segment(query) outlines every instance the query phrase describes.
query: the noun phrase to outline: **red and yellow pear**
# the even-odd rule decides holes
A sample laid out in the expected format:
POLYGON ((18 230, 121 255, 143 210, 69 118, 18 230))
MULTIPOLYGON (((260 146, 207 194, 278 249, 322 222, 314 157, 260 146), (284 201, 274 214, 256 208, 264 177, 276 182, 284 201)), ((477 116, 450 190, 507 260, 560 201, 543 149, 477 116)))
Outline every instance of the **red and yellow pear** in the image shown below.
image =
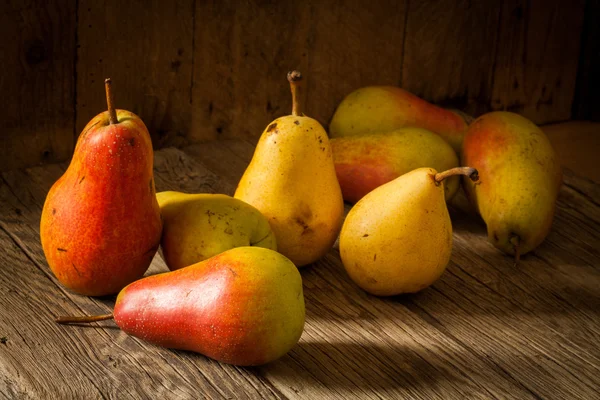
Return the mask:
MULTIPOLYGON (((430 167, 441 171, 450 169, 459 166, 459 160, 453 149, 439 136, 427 130, 421 128, 407 127, 385 133, 350 136, 331 139, 331 144, 336 172, 345 201, 355 203, 372 190, 404 174, 421 167, 430 167)), ((460 180, 458 176, 454 176, 447 179, 444 183, 446 201, 453 197, 459 186, 460 180)))
POLYGON ((196 352, 222 362, 245 366, 265 364, 283 356, 297 343, 303 331, 305 314, 302 280, 298 270, 290 260, 273 250, 257 247, 237 247, 201 262, 175 271, 146 277, 127 286, 118 295, 113 314, 90 317, 61 317, 56 321, 63 324, 89 322, 113 318, 118 326, 125 332, 159 346, 196 352))
POLYGON ((555 210, 557 198, 562 181, 562 170, 550 142, 540 128, 526 118, 514 113, 498 111, 484 114, 472 123, 465 137, 462 154, 462 162, 477 168, 480 174, 480 182, 475 183, 464 181, 464 187, 471 202, 486 223, 489 240, 494 246, 518 260, 519 256, 529 252, 541 244, 550 231, 555 210))
POLYGON ((40 231, 42 246, 50 268, 60 282, 74 292, 85 295, 96 296, 114 294, 130 283, 143 276, 158 249, 162 226, 159 207, 155 195, 153 175, 153 152, 150 136, 141 118, 128 111, 114 109, 110 81, 106 79, 108 110, 94 117, 83 130, 77 142, 71 163, 63 175, 54 183, 47 196, 41 216, 40 231))
POLYGON ((329 134, 331 138, 376 133, 390 132, 402 127, 417 127, 426 129, 439 135, 450 144, 456 152, 460 152, 462 141, 467 129, 470 118, 462 113, 445 109, 430 103, 403 89, 392 86, 370 86, 356 90, 345 97, 336 109, 329 126, 329 134))

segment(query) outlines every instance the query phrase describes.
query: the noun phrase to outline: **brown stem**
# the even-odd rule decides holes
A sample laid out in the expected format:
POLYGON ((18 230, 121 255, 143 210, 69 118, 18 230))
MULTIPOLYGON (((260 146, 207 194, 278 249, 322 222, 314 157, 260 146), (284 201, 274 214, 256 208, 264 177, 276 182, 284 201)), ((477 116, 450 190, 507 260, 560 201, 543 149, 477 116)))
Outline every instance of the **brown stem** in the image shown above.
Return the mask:
POLYGON ((292 96, 292 115, 295 116, 301 115, 300 94, 300 83, 302 79, 302 76, 300 72, 295 70, 287 73, 287 78, 290 84, 292 96))
POLYGON ((441 182, 445 179, 452 176, 459 175, 464 175, 469 177, 472 181, 476 181, 479 179, 478 172, 475 168, 467 167, 456 167, 436 174, 434 178, 437 183, 441 182))
POLYGON ((516 267, 518 264, 520 260, 520 250, 519 248, 520 244, 520 240, 519 236, 515 235, 509 239, 510 242, 513 246, 515 253, 514 266, 516 267))
POLYGON ((109 120, 110 124, 117 124, 118 122, 117 116, 116 114, 116 110, 114 107, 114 99, 111 87, 112 82, 110 78, 106 78, 108 79, 105 79, 105 87, 107 103, 109 116, 109 120))
POLYGON ((88 323, 106 320, 113 319, 113 314, 103 314, 105 315, 87 316, 80 317, 68 316, 63 316, 56 318, 56 322, 60 324, 88 323))

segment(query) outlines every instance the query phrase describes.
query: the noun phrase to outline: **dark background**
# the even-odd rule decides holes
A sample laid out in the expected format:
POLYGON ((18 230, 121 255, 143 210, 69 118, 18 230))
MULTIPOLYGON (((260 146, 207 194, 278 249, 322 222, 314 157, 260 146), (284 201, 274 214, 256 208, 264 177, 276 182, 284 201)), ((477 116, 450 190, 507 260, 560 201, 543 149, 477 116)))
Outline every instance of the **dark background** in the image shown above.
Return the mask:
POLYGON ((165 1, 16 0, 0 2, 0 88, 1 92, 0 171, 69 159, 78 134, 89 119, 106 108, 102 79, 112 77, 117 107, 137 112, 148 125, 155 147, 176 146, 225 137, 242 137, 254 142, 271 119, 290 112, 291 101, 285 75, 289 69, 300 69, 306 78, 305 112, 326 125, 339 101, 349 92, 361 86, 377 84, 399 85, 430 101, 461 109, 476 116, 490 110, 508 110, 520 113, 539 124, 576 119, 600 119, 600 103, 591 88, 599 87, 600 39, 598 24, 600 0, 470 1, 466 0, 334 1, 219 1, 189 0, 165 1))

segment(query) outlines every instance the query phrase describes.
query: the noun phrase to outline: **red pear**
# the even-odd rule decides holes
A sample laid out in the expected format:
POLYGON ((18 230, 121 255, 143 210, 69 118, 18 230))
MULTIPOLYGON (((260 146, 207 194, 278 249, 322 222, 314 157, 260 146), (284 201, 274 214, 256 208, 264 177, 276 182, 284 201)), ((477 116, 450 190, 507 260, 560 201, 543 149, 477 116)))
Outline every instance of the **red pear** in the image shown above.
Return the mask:
POLYGON ((106 80, 108 111, 102 112, 90 121, 79 136, 71 163, 61 178, 57 180, 48 193, 41 216, 40 234, 44 253, 51 269, 60 282, 70 289, 80 294, 95 296, 114 294, 131 282, 142 277, 149 266, 160 242, 162 223, 153 180, 153 153, 151 140, 146 127, 139 117, 129 111, 113 109, 110 80, 106 80))

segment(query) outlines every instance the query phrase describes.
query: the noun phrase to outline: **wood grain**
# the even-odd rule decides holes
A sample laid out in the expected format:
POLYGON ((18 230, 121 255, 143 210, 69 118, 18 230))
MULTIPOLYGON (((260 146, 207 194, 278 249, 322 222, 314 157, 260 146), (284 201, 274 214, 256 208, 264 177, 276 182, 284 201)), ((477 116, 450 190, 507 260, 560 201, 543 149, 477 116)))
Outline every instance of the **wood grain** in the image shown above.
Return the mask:
MULTIPOLYGON (((346 276, 336 247, 322 260, 301 270, 307 309, 307 324, 299 344, 281 360, 260 368, 238 368, 217 363, 195 354, 157 348, 122 333, 110 322, 99 324, 106 328, 58 327, 51 319, 58 314, 107 313, 114 304, 114 298, 95 299, 74 295, 63 289, 48 269, 39 242, 39 216, 47 189, 65 171, 65 164, 3 173, 0 183, 0 243, 6 250, 0 257, 0 306, 9 318, 0 318, 0 336, 8 339, 0 348, 0 394, 6 397, 119 398, 159 397, 174 398, 288 398, 292 399, 469 398, 590 398, 600 390, 600 354, 596 349, 600 336, 600 270, 600 186, 567 172, 559 200, 556 220, 550 237, 533 253, 524 257, 519 267, 487 242, 482 222, 462 214, 454 214, 454 249, 449 269, 433 287, 415 295, 379 299, 362 291, 346 276)), ((156 189, 232 193, 255 149, 250 143, 236 139, 195 145, 184 150, 164 149, 155 154, 156 189)), ((166 271, 164 263, 156 256, 148 274, 166 271)))
POLYGON ((0 133, 0 171, 67 159, 73 150, 74 110, 74 79, 75 35, 76 29, 75 16, 76 0, 62 0, 31 1, 4 1, 0 3, 0 63, 3 71, 0 75, 0 90, 3 100, 0 107, 2 126, 0 133))
POLYGON ((192 71, 194 59, 193 48, 194 0, 160 1, 129 1, 105 0, 99 1, 79 0, 77 68, 77 94, 76 129, 78 134, 90 119, 106 109, 103 82, 106 77, 112 78, 117 108, 127 109, 139 115, 148 127, 155 147, 186 144, 185 138, 190 128, 192 71))
POLYGON ((193 123, 190 135, 194 141, 225 137, 249 138, 255 142, 271 120, 291 112, 291 98, 285 73, 298 68, 305 76, 303 105, 306 114, 326 125, 340 100, 352 90, 367 84, 396 84, 400 83, 401 47, 403 39, 404 2, 388 1, 374 2, 367 11, 361 2, 313 1, 299 3, 290 1, 280 2, 258 1, 237 2, 230 1, 197 1, 196 8, 195 52, 210 55, 197 58, 194 64, 193 107, 193 123))
POLYGON ((493 109, 513 111, 521 114, 538 124, 567 120, 571 118, 571 109, 575 88, 583 18, 584 0, 569 2, 558 0, 513 0, 503 2, 494 73, 494 80, 491 105, 493 109))
POLYGON ((463 0, 436 0, 432 1, 409 1, 402 71, 402 84, 404 88, 429 101, 451 107, 463 110, 472 115, 478 115, 489 110, 493 79, 493 67, 498 37, 499 12, 502 2, 497 0, 482 2, 463 0))

